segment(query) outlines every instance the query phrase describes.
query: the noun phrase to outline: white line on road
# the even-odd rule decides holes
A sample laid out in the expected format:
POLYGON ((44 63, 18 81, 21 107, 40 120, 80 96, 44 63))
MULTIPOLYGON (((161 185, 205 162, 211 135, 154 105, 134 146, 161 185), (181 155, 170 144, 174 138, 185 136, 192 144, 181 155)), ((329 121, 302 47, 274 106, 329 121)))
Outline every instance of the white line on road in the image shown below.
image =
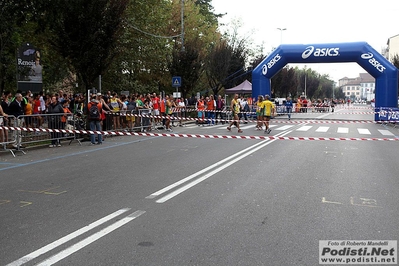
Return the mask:
POLYGON ((307 131, 311 128, 313 127, 311 126, 303 126, 299 128, 295 131, 307 131))
POLYGON ((204 173, 214 168, 224 164, 224 163, 241 154, 246 152, 263 143, 268 141, 270 140, 265 140, 261 142, 249 147, 230 156, 220 161, 201 170, 183 179, 164 188, 158 191, 157 191, 146 197, 147 199, 151 199, 156 197, 180 185, 204 173))
POLYGON ((282 126, 280 127, 275 129, 275 130, 282 131, 286 130, 294 126, 292 125, 284 125, 286 126, 282 126))
POLYGON ((324 126, 320 126, 316 131, 316 132, 320 132, 324 133, 328 131, 329 129, 329 127, 324 126))
POLYGON ((371 132, 367 129, 361 128, 357 128, 359 134, 364 134, 371 135, 371 132))
MULTIPOLYGON (((227 162, 214 170, 203 176, 182 187, 163 197, 157 200, 156 199, 156 203, 163 203, 172 198, 187 190, 192 187, 203 181, 217 173, 233 164, 238 161, 244 158, 258 150, 276 141, 276 139, 270 141, 266 142, 261 142, 261 145, 257 144, 258 145, 253 145, 249 151, 237 157, 236 156, 238 155, 236 154, 227 158, 222 161, 224 161, 228 158, 227 162), (236 158, 233 159, 233 157, 236 157, 236 158)), ((291 131, 287 132, 284 133, 280 135, 283 136, 290 133, 291 131)))
POLYGON ((77 243, 66 249, 60 252, 46 260, 36 265, 38 266, 47 266, 52 265, 65 258, 85 247, 115 230, 140 216, 146 212, 138 210, 130 215, 120 220, 98 232, 77 243))
POLYGON ((338 127, 337 132, 338 133, 344 133, 345 134, 349 132, 349 128, 343 127, 338 127))
POLYGON ((394 134, 388 130, 378 130, 382 135, 389 136, 394 136, 394 134))
POLYGON ((326 113, 326 114, 318 116, 315 118, 320 119, 330 115, 331 114, 333 113, 326 113))
POLYGON ((130 210, 130 208, 126 208, 117 211, 86 226, 78 230, 47 245, 21 258, 17 260, 6 265, 7 266, 16 266, 24 264, 55 248, 83 234, 104 223, 130 210))

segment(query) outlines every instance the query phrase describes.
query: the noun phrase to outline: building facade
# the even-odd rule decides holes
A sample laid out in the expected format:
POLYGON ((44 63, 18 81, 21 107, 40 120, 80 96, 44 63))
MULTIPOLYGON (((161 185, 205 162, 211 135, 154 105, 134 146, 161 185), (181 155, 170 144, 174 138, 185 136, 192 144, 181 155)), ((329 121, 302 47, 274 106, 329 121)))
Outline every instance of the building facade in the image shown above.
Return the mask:
POLYGON ((375 98, 375 80, 370 74, 366 73, 359 73, 359 77, 353 78, 349 78, 345 77, 345 78, 339 80, 339 84, 344 94, 346 99, 350 99, 353 101, 370 101, 375 98))
POLYGON ((396 56, 399 56, 399 34, 395 36, 389 38, 387 42, 387 47, 385 52, 383 53, 386 58, 391 62, 393 62, 393 58, 396 56))
MULTIPOLYGON (((339 86, 342 90, 344 94, 346 99, 350 99, 353 101, 362 101, 360 100, 368 101, 372 101, 375 97, 375 78, 367 73, 360 73, 359 76, 360 77, 352 78, 345 77, 339 80, 339 86)), ((389 38, 387 42, 387 47, 383 49, 381 53, 386 58, 392 63, 395 56, 399 56, 399 34, 389 38)))

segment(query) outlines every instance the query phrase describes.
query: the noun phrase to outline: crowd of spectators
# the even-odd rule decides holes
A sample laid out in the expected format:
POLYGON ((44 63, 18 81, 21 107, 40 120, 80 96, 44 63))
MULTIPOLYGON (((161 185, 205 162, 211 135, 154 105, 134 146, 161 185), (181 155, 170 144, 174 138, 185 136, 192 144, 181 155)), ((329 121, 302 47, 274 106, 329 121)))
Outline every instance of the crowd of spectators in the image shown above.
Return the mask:
MULTIPOLYGON (((160 95, 156 93, 119 95, 116 91, 108 91, 104 93, 93 93, 88 96, 80 93, 68 93, 61 90, 51 94, 24 92, 18 91, 14 94, 8 91, 4 92, 1 97, 0 126, 12 125, 13 119, 18 119, 18 126, 33 128, 65 129, 68 121, 59 114, 64 113, 73 114, 74 118, 86 121, 81 128, 77 128, 77 122, 74 129, 89 129, 87 122, 88 108, 89 103, 94 100, 101 105, 101 111, 99 124, 102 131, 140 131, 147 132, 154 129, 172 131, 172 126, 182 126, 188 109, 193 110, 197 113, 197 124, 213 125, 219 122, 225 123, 226 116, 225 112, 227 105, 221 95, 201 96, 199 100, 194 96, 187 98, 175 98, 171 95, 160 95)), ((247 121, 246 112, 250 110, 246 98, 242 97, 239 100, 242 113, 239 117, 247 121)), ((1 129, 0 134, 0 143, 9 142, 8 130, 1 129)), ((51 147, 56 147, 61 145, 57 134, 51 134, 51 147)))
MULTIPOLYGON (((172 95, 166 95, 163 97, 155 93, 142 94, 118 95, 118 93, 113 91, 108 91, 104 94, 98 93, 89 94, 89 100, 85 95, 80 93, 72 94, 60 90, 56 93, 46 94, 42 92, 36 93, 18 91, 14 94, 8 91, 4 92, 1 97, 0 122, 0 126, 18 125, 12 122, 19 121, 18 126, 33 128, 41 128, 46 127, 52 129, 64 129, 67 123, 66 118, 58 114, 63 113, 68 113, 81 120, 85 120, 89 110, 88 109, 89 102, 94 99, 101 104, 100 124, 103 131, 113 130, 115 131, 120 130, 131 131, 139 129, 145 132, 150 131, 154 128, 154 124, 159 129, 165 129, 172 132, 171 123, 171 117, 174 116, 184 117, 187 106, 191 99, 183 99, 185 98, 174 99, 172 95), (146 116, 152 115, 156 117, 146 116)), ((0 129, 0 143, 4 143, 9 141, 8 130, 0 129)), ((57 134, 51 133, 51 143, 50 147, 57 147, 61 145, 57 134)), ((177 122, 182 126, 182 119, 177 120, 173 119, 173 123, 177 122)), ((89 129, 84 124, 81 129, 89 129)))

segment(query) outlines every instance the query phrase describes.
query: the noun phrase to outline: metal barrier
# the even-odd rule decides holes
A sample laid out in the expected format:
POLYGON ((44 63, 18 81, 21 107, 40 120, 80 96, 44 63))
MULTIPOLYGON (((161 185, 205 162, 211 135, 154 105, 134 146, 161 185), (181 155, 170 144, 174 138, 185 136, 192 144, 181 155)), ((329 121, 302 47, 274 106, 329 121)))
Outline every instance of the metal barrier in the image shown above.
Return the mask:
POLYGON ((59 114, 46 114, 22 115, 17 118, 13 116, 9 116, 8 119, 3 118, 3 125, 8 127, 8 130, 2 128, 2 135, 8 135, 7 141, 1 142, 3 149, 10 152, 15 158, 15 150, 25 154, 23 149, 27 146, 34 146, 34 144, 41 145, 49 145, 53 147, 61 145, 61 140, 69 140, 69 146, 74 139, 81 145, 80 139, 83 137, 74 133, 67 133, 57 132, 53 130, 63 129, 78 130, 85 129, 84 120, 82 117, 68 113, 61 113, 59 114), (39 128, 42 130, 21 130, 21 128, 28 128, 32 129, 39 128), (12 130, 13 126, 17 128, 16 130, 12 130))
POLYGON ((127 110, 121 111, 117 113, 110 113, 105 117, 110 116, 110 120, 113 121, 113 118, 120 119, 120 124, 119 128, 115 128, 115 126, 111 126, 108 130, 120 131, 128 131, 133 132, 131 131, 145 132, 150 131, 154 129, 156 130, 158 125, 157 125, 155 120, 156 119, 149 117, 153 115, 151 109, 138 108, 135 110, 127 110))
MULTIPOLYGON (((14 131, 8 130, 3 128, 1 129, 0 130, 0 143, 3 150, 8 151, 10 151, 15 157, 13 150, 17 148, 16 141, 17 133, 14 131)), ((16 127, 15 121, 16 121, 14 116, 10 115, 7 117, 0 116, 0 126, 12 127, 16 127)))

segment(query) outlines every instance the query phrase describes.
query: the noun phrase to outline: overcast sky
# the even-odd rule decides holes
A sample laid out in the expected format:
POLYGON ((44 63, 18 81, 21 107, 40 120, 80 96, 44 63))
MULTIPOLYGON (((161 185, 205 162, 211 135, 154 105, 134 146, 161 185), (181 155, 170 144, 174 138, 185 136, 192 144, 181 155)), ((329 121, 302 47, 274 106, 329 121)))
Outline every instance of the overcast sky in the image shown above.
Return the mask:
MULTIPOLYGON (((233 19, 239 19, 243 25, 241 35, 246 36, 250 35, 256 44, 264 44, 264 54, 269 53, 273 47, 277 47, 281 42, 285 44, 310 44, 356 42, 366 42, 379 52, 387 46, 388 38, 399 35, 399 0, 391 0, 368 1, 360 0, 278 0, 212 0, 212 4, 215 9, 215 13, 228 13, 221 22, 230 24, 233 19), (276 28, 287 28, 282 32, 276 28)), ((352 78, 366 72, 356 63, 328 63, 324 64, 307 64, 307 68, 311 68, 322 74, 329 74, 332 79, 336 81, 346 76, 352 78)), ((305 66, 299 65, 300 69, 305 66)))

